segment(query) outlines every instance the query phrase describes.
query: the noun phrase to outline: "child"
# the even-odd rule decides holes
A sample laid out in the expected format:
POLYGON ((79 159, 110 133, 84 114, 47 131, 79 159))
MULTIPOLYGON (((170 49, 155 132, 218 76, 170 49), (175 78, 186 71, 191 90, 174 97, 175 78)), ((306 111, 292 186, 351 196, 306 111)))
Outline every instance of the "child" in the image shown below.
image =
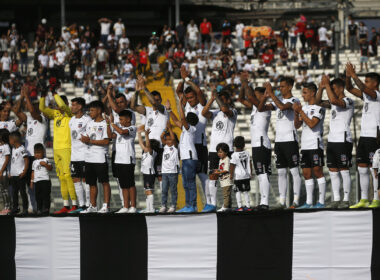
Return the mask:
POLYGON ((164 144, 162 160, 162 201, 160 211, 160 213, 166 213, 164 212, 173 213, 176 211, 177 199, 177 188, 179 168, 179 158, 177 146, 178 142, 176 136, 173 132, 169 121, 168 120, 167 130, 162 133, 161 138, 162 143, 164 144), (168 192, 170 188, 171 194, 171 206, 167 211, 167 204, 168 192))
POLYGON ((213 171, 213 174, 215 174, 219 175, 219 181, 223 191, 223 196, 224 200, 223 203, 223 207, 218 210, 218 212, 222 212, 229 211, 231 208, 231 191, 233 183, 231 179, 230 178, 229 169, 230 171, 230 160, 228 156, 229 150, 229 146, 225 143, 219 143, 216 148, 218 157, 219 157, 219 168, 213 171))
POLYGON ((251 172, 252 168, 252 164, 249 153, 244 150, 245 144, 245 139, 241 136, 237 136, 234 140, 234 144, 236 151, 232 154, 230 164, 230 179, 234 181, 235 186, 234 190, 236 194, 236 198, 238 207, 237 211, 243 211, 241 194, 243 193, 244 195, 247 210, 250 211, 251 207, 249 192, 251 188, 250 187, 250 180, 252 176, 251 172))
POLYGON ((135 177, 134 172, 136 160, 135 159, 135 151, 134 142, 136 135, 136 127, 131 124, 132 120, 132 112, 129 110, 124 110, 119 113, 119 125, 115 124, 112 119, 107 119, 108 125, 108 129, 107 127, 109 137, 115 139, 116 143, 115 166, 116 175, 119 181, 120 187, 122 189, 123 203, 123 207, 115 213, 136 213, 136 196, 135 177), (112 126, 113 132, 110 131, 112 126))
POLYGON ((9 134, 9 142, 12 147, 12 154, 10 172, 10 182, 12 186, 12 191, 13 205, 12 209, 11 214, 17 214, 20 210, 18 207, 18 193, 20 192, 22 200, 23 208, 22 214, 25 215, 28 213, 28 198, 26 192, 26 182, 25 178, 28 168, 29 158, 28 160, 28 155, 23 145, 21 145, 21 135, 17 130, 9 134))
POLYGON ((155 213, 154 206, 154 198, 153 194, 155 179, 155 174, 154 165, 155 159, 157 155, 157 151, 160 146, 160 144, 157 140, 153 139, 150 140, 149 137, 150 130, 145 131, 145 145, 142 136, 142 132, 144 131, 144 127, 142 125, 138 130, 138 135, 139 143, 143 151, 141 162, 141 172, 143 175, 143 180, 144 188, 146 196, 146 208, 145 213, 155 213))
POLYGON ((81 135, 81 141, 87 145, 87 150, 85 156, 85 175, 86 183, 90 185, 90 206, 85 210, 79 213, 91 213, 95 212, 102 213, 108 213, 109 209, 111 192, 108 173, 108 165, 106 159, 106 157, 110 140, 107 130, 107 124, 102 115, 104 111, 104 104, 100 101, 94 101, 89 104, 89 115, 92 119, 87 123, 86 130, 86 135, 81 135), (104 200, 103 207, 98 211, 96 202, 98 190, 97 189, 97 184, 98 180, 103 185, 104 193, 104 200))
POLYGON ((51 171, 53 167, 45 156, 45 152, 43 144, 39 143, 34 145, 34 155, 35 159, 32 165, 31 184, 31 188, 33 188, 33 182, 34 184, 36 201, 37 203, 37 214, 49 214, 50 206, 51 182, 49 176, 49 171, 51 171))
POLYGON ((11 212, 10 207, 9 185, 8 174, 8 165, 10 161, 10 148, 8 144, 9 140, 9 131, 6 129, 0 129, 0 184, 0 188, 4 204, 4 208, 0 213, 0 215, 6 215, 10 213, 11 212))

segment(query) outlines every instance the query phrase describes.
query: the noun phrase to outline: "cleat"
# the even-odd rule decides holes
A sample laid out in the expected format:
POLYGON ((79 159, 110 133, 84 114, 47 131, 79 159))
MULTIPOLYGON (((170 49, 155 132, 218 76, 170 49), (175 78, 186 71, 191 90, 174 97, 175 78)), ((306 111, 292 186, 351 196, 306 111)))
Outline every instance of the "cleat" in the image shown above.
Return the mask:
POLYGON ((167 211, 167 210, 166 206, 161 206, 160 210, 159 208, 159 213, 166 213, 167 211))
POLYGON ((374 199, 370 205, 367 207, 372 208, 379 208, 380 206, 380 200, 376 200, 374 199))
POLYGON ((197 207, 193 207, 191 206, 187 208, 188 209, 183 212, 185 213, 193 213, 197 211, 196 208, 197 207))
POLYGON ((367 208, 369 206, 369 202, 368 199, 361 199, 358 203, 349 207, 351 209, 367 208))
POLYGON ((245 211, 250 212, 254 210, 252 207, 247 207, 246 206, 245 211))
POLYGON ((208 207, 207 208, 205 207, 202 211, 203 213, 207 213, 216 212, 216 206, 210 204, 206 206, 208 207))
POLYGON ((264 204, 262 204, 258 205, 255 209, 255 210, 260 211, 265 211, 269 210, 269 206, 264 204))
POLYGON ((182 209, 178 210, 177 209, 177 213, 186 213, 187 212, 189 207, 187 206, 183 207, 182 209))
POLYGON ((334 201, 330 204, 329 208, 336 209, 338 209, 341 202, 339 201, 334 201))
POLYGON ((81 214, 96 213, 98 212, 97 207, 93 207, 91 204, 87 209, 79 213, 81 214))
POLYGON ((216 211, 219 212, 227 212, 231 210, 232 209, 228 208, 223 207, 218 210, 216 211))
POLYGON ((129 209, 124 207, 122 208, 115 213, 117 214, 123 214, 128 213, 129 209))
POLYGON ((349 202, 350 201, 343 201, 339 203, 338 208, 339 209, 348 209, 350 205, 349 202))
POLYGON ((283 210, 287 208, 286 205, 287 204, 277 204, 275 208, 273 209, 276 210, 283 210))
POLYGON ((137 209, 134 207, 130 207, 128 213, 133 213, 131 214, 136 213, 137 213, 137 209))
POLYGON ((16 209, 12 209, 10 213, 10 215, 17 215, 20 211, 20 209, 18 208, 16 209))
POLYGON ((71 209, 69 209, 67 213, 72 213, 72 212, 77 210, 79 208, 75 205, 73 205, 71 209))
POLYGON ((322 204, 318 202, 318 203, 310 208, 315 209, 320 209, 325 208, 325 204, 322 204))
POLYGON ((85 210, 86 209, 84 209, 80 207, 81 208, 78 208, 74 210, 71 209, 68 213, 72 214, 76 214, 81 212, 85 210))
POLYGON ((210 206, 209 204, 206 204, 202 210, 201 212, 208 212, 208 210, 210 206))
POLYGON ((98 213, 104 214, 109 213, 110 210, 109 209, 107 204, 105 203, 103 203, 103 205, 101 209, 97 211, 99 212, 98 213))
POLYGON ((245 210, 245 208, 241 207, 240 208, 236 208, 235 211, 240 212, 244 212, 245 210))
POLYGON ((176 207, 175 206, 171 206, 168 210, 167 213, 175 213, 176 209, 176 207))
POLYGON ((297 203, 293 202, 293 204, 287 209, 297 209, 299 206, 297 203))
POLYGON ((313 207, 312 205, 305 203, 305 204, 295 209, 302 209, 300 210, 305 209, 309 209, 313 207))
POLYGON ((53 213, 56 214, 65 214, 69 212, 69 209, 64 206, 63 208, 53 213))

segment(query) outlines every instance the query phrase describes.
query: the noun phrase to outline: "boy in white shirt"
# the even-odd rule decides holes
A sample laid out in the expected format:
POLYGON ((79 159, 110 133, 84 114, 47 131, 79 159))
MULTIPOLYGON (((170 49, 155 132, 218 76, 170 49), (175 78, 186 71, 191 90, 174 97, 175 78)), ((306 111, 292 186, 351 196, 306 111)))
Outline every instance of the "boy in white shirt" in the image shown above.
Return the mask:
POLYGON ((250 185, 250 181, 252 176, 252 164, 249 153, 244 150, 245 144, 245 139, 241 136, 237 136, 234 140, 234 145, 236 149, 234 153, 232 154, 230 164, 230 179, 233 180, 235 185, 234 190, 236 194, 237 207, 237 211, 243 211, 246 209, 251 212, 251 205, 249 193, 251 189, 250 185), (245 202, 247 207, 242 207, 242 194, 244 194, 245 202))
POLYGON ((39 143, 34 145, 34 156, 35 160, 33 162, 32 167, 31 182, 31 187, 35 189, 35 194, 37 205, 37 214, 49 214, 50 209, 50 205, 51 183, 49 175, 49 171, 51 171, 53 167, 45 156, 45 150, 43 144, 39 143))
POLYGON ((22 200, 23 208, 22 214, 25 215, 28 213, 28 200, 26 192, 26 182, 25 178, 28 168, 29 158, 28 160, 28 155, 24 147, 21 143, 21 134, 17 131, 15 131, 10 134, 9 138, 9 142, 12 147, 12 152, 10 172, 10 182, 12 186, 12 192, 13 204, 11 214, 16 214, 20 211, 18 207, 18 193, 20 192, 22 200))
POLYGON ((90 185, 90 206, 85 210, 80 213, 91 213, 95 212, 102 213, 109 213, 109 207, 111 192, 108 173, 108 165, 106 159, 110 140, 107 131, 107 124, 102 115, 104 111, 104 104, 100 101, 94 101, 89 104, 89 116, 93 119, 87 123, 86 134, 81 136, 81 141, 87 145, 87 149, 85 157, 85 175, 86 183, 90 185), (97 184, 98 180, 103 185, 104 193, 104 200, 103 207, 98 211, 96 202, 97 196, 97 184))
POLYGON ((10 162, 10 148, 8 142, 9 144, 9 133, 7 129, 0 129, 0 172, 1 176, 0 183, 0 189, 3 200, 4 205, 4 209, 0 212, 0 215, 6 215, 10 213, 11 212, 10 207, 10 202, 9 188, 8 169, 8 165, 10 162))

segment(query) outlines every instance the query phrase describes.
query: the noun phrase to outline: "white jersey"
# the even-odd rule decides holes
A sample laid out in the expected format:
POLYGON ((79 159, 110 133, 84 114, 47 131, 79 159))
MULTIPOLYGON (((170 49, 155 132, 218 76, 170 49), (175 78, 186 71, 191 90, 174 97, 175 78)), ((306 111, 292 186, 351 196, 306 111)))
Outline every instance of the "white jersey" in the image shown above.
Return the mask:
POLYGON ((372 168, 377 168, 378 170, 378 174, 380 174, 380 149, 377 149, 375 152, 374 156, 373 157, 372 168))
POLYGON ((34 145, 38 143, 44 144, 45 136, 46 138, 47 126, 48 123, 46 117, 41 114, 42 122, 40 122, 36 120, 29 114, 27 114, 27 131, 25 139, 25 146, 29 156, 34 156, 34 145))
POLYGON ((141 160, 141 173, 150 175, 155 174, 154 166, 154 162, 157 155, 157 154, 153 149, 151 154, 148 152, 143 152, 141 160))
POLYGON ((157 110, 153 111, 152 107, 145 107, 146 113, 145 118, 146 116, 145 129, 150 129, 149 139, 154 139, 160 142, 161 144, 161 135, 165 129, 167 124, 167 120, 170 119, 165 107, 165 110, 163 114, 161 113, 157 110))
POLYGON ((311 129, 304 121, 302 127, 301 146, 301 150, 314 150, 319 148, 322 149, 324 147, 322 138, 323 134, 323 124, 325 116, 325 109, 317 105, 303 105, 302 109, 309 119, 318 118, 319 120, 318 124, 311 129))
POLYGON ((242 151, 240 152, 235 152, 232 154, 230 163, 235 165, 234 178, 234 180, 239 180, 250 179, 251 177, 250 156, 248 152, 246 151, 242 151))
POLYGON ((196 126, 195 139, 195 144, 202 144, 203 146, 207 146, 207 137, 205 131, 207 123, 207 118, 206 118, 202 115, 202 111, 204 107, 200 103, 193 107, 191 107, 189 103, 186 103, 185 110, 185 115, 187 115, 187 113, 191 112, 195 113, 198 117, 199 121, 196 126))
POLYGON ((343 143, 347 141, 348 142, 352 143, 352 137, 350 127, 351 120, 353 116, 354 112, 354 101, 347 97, 345 97, 342 99, 345 103, 345 108, 341 107, 331 104, 331 109, 330 124, 329 129, 328 142, 343 143))
POLYGON ((10 172, 10 176, 19 176, 24 170, 25 167, 26 169, 24 158, 28 156, 28 155, 23 145, 21 145, 17 148, 13 148, 12 150, 11 163, 10 172))
POLYGON ((177 148, 174 145, 169 147, 170 146, 165 145, 163 151, 162 159, 161 172, 162 174, 167 173, 178 173, 179 169, 179 157, 177 148))
POLYGON ((189 129, 188 130, 184 127, 182 127, 182 134, 181 132, 179 147, 181 160, 191 159, 193 160, 197 160, 198 158, 194 142, 195 142, 196 128, 193 126, 189 125, 189 129))
POLYGON ((18 127, 16 125, 16 121, 14 120, 10 120, 6 121, 0 121, 0 129, 5 129, 3 128, 7 129, 10 133, 18 130, 18 127))
MULTIPOLYGON (((118 126, 120 127, 120 119, 119 114, 112 110, 112 114, 114 119, 114 123, 118 126)), ((134 126, 136 123, 136 116, 134 112, 130 109, 124 109, 130 111, 132 114, 131 124, 134 126)), ((116 147, 115 145, 116 143, 114 140, 112 146, 112 151, 115 151, 116 147)), ((113 131, 113 129, 111 126, 111 130, 113 131)))
MULTIPOLYGON (((272 104, 276 109, 276 114, 277 118, 276 123, 276 133, 275 142, 283 142, 298 141, 296 131, 294 124, 294 111, 290 109, 282 111, 278 108, 274 102, 272 102, 272 104)), ((283 104, 291 103, 292 104, 293 104, 300 101, 298 99, 292 96, 291 98, 281 100, 283 104)))
MULTIPOLYGON (((8 144, 2 144, 4 145, 0 145, 0 169, 2 168, 5 162, 6 158, 6 156, 10 156, 10 148, 8 144)), ((2 176, 7 176, 8 170, 8 165, 4 170, 2 176)))
POLYGON ((372 98, 366 94, 364 92, 363 95, 363 101, 364 101, 362 113, 361 126, 361 131, 360 136, 363 137, 369 137, 376 138, 377 136, 377 130, 380 129, 380 92, 376 90, 376 98, 372 98))
POLYGON ((229 117, 220 110, 212 110, 212 127, 210 145, 210 152, 216 152, 216 146, 220 143, 224 143, 228 144, 230 151, 233 151, 234 130, 237 119, 237 113, 236 109, 232 109, 233 113, 233 117, 229 117))
POLYGON ((91 118, 87 115, 85 114, 79 118, 76 118, 75 116, 70 119, 69 124, 71 132, 71 161, 75 162, 80 161, 85 161, 85 157, 87 148, 87 145, 80 140, 82 135, 86 135, 86 129, 87 125, 91 120, 91 118))
MULTIPOLYGON (((92 163, 106 163, 106 157, 108 149, 108 145, 104 145, 104 146, 88 144, 87 146, 87 150, 85 154, 85 162, 92 163)), ((92 140, 99 140, 108 139, 107 128, 107 124, 105 120, 98 122, 93 121, 95 120, 90 120, 87 124, 86 129, 86 133, 88 137, 92 140)))
POLYGON ((119 125, 119 127, 123 130, 127 130, 130 132, 127 134, 123 135, 119 134, 115 129, 114 133, 116 134, 116 138, 115 140, 116 144, 116 148, 115 163, 120 164, 134 164, 136 163, 135 154, 135 149, 134 142, 136 135, 137 130, 135 126, 124 127, 124 126, 119 125))
POLYGON ((44 159, 35 159, 32 164, 32 169, 34 172, 34 178, 33 182, 35 183, 41 181, 48 180, 46 181, 50 180, 49 176, 49 172, 46 167, 40 165, 40 164, 42 161, 48 163, 49 163, 48 159, 46 158, 42 158, 44 159))
POLYGON ((268 136, 268 130, 271 117, 271 112, 269 111, 259 112, 256 107, 256 106, 253 105, 252 109, 251 118, 250 135, 251 133, 251 143, 252 147, 259 147, 263 146, 267 148, 267 149, 271 149, 271 145, 270 140, 268 136))

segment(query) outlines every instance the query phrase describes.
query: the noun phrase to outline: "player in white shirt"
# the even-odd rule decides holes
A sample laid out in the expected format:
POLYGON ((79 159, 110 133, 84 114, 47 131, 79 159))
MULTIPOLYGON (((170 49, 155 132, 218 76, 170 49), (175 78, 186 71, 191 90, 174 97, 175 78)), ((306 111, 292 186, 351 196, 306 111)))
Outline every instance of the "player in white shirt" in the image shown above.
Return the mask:
POLYGON ((25 215, 28 213, 28 198, 26 192, 26 182, 25 177, 27 173, 28 167, 28 156, 26 151, 24 147, 21 143, 21 134, 17 131, 15 131, 10 134, 9 139, 10 146, 12 147, 11 163, 10 170, 10 183, 12 186, 12 209, 11 214, 17 214, 20 210, 18 206, 19 198, 18 194, 20 192, 22 200, 23 209, 22 214, 25 215))
POLYGON ((78 201, 79 208, 69 213, 78 213, 82 211, 90 205, 90 189, 89 185, 85 181, 85 160, 87 145, 81 141, 81 136, 86 134, 86 128, 91 119, 88 115, 84 113, 85 107, 85 99, 78 97, 71 100, 71 111, 74 116, 70 119, 69 124, 71 132, 71 177, 72 177, 78 201))
POLYGON ((18 131, 18 129, 21 125, 23 122, 20 118, 16 119, 18 120, 10 119, 10 112, 11 110, 7 103, 3 105, 0 105, 0 128, 4 128, 8 130, 10 133, 16 131, 18 131))
POLYGON ((358 169, 360 177, 361 199, 358 204, 351 206, 351 208, 360 208, 365 207, 376 208, 380 207, 380 204, 378 192, 378 180, 375 179, 374 172, 372 165, 373 156, 375 152, 379 147, 378 143, 376 141, 377 134, 380 129, 380 93, 379 89, 380 79, 380 75, 374 72, 366 74, 364 83, 359 79, 352 64, 348 63, 346 69, 346 87, 349 92, 360 98, 364 101, 362 113, 360 138, 357 150, 357 157, 358 169), (374 192, 373 200, 371 205, 369 205, 368 197, 369 181, 368 167, 369 167, 372 175, 374 192), (358 88, 359 89, 353 88, 351 82, 351 78, 353 79, 358 88))
POLYGON ((325 109, 318 105, 316 105, 316 96, 317 88, 314 83, 308 83, 303 85, 302 96, 306 104, 302 106, 298 101, 293 104, 293 109, 295 114, 294 121, 295 128, 298 129, 302 126, 301 146, 301 167, 305 182, 307 198, 306 203, 297 209, 318 208, 325 208, 326 181, 323 172, 324 159, 323 130, 323 124, 325 116, 325 109), (313 206, 313 200, 314 182, 313 175, 316 179, 319 187, 319 198, 318 203, 313 206))
MULTIPOLYGON (((372 167, 374 170, 375 177, 378 181, 379 184, 380 178, 380 148, 378 149, 377 149, 374 155, 373 160, 372 167)), ((380 147, 380 133, 379 131, 378 138, 378 143, 380 147)), ((379 193, 379 190, 378 191, 379 193)))
MULTIPOLYGON (((229 147, 231 154, 233 150, 234 129, 237 119, 237 113, 236 109, 232 107, 232 101, 228 92, 224 91, 217 93, 215 86, 212 90, 212 96, 203 109, 201 114, 207 119, 212 119, 212 128, 208 158, 209 164, 208 168, 210 172, 219 168, 219 159, 216 148, 217 145, 222 142, 226 143, 229 147), (215 100, 218 103, 219 109, 215 110, 210 110, 211 106, 215 100)), ((218 174, 210 174, 209 181, 209 190, 211 198, 210 206, 207 212, 216 211, 216 198, 217 188, 216 183, 218 179, 218 174)))
POLYGON ((6 215, 10 213, 11 201, 9 191, 9 180, 8 175, 10 159, 10 155, 9 138, 9 133, 7 129, 0 129, 0 172, 1 176, 0 183, 0 190, 4 205, 4 210, 0 211, 0 215, 6 215))
POLYGON ((293 204, 289 207, 296 208, 299 204, 299 198, 301 186, 301 178, 299 172, 299 150, 296 132, 294 125, 294 113, 292 107, 294 103, 300 101, 292 95, 292 90, 294 83, 294 79, 285 76, 280 82, 280 91, 282 96, 281 100, 275 95, 270 84, 265 82, 266 92, 258 107, 259 111, 271 110, 275 110, 277 115, 276 126, 275 148, 276 160, 276 165, 278 172, 278 181, 280 197, 280 208, 286 208, 286 204, 285 200, 288 187, 288 176, 287 169, 288 167, 293 178, 293 194, 294 192, 293 204), (266 99, 270 97, 273 102, 265 105, 266 99))
POLYGON ((265 92, 265 87, 256 87, 254 91, 252 89, 248 84, 248 73, 242 73, 242 86, 239 94, 238 101, 242 103, 246 108, 252 109, 250 127, 252 151, 252 159, 259 184, 261 198, 260 203, 257 207, 258 210, 269 210, 269 198, 270 184, 269 177, 272 173, 271 166, 271 143, 268 134, 268 130, 271 117, 271 111, 269 110, 261 112, 258 111, 258 106, 265 92))
POLYGON ((85 210, 80 213, 90 213, 94 212, 103 213, 108 213, 109 209, 111 192, 109 181, 107 158, 108 146, 110 141, 107 129, 107 124, 102 115, 104 111, 104 104, 100 101, 94 101, 89 104, 89 115, 92 120, 87 123, 86 130, 86 135, 81 135, 81 141, 88 146, 85 155, 85 175, 86 183, 90 185, 90 206, 85 210), (104 195, 104 202, 102 207, 98 212, 97 205, 97 184, 98 180, 103 185, 104 195))
POLYGON ((38 143, 34 145, 34 157, 35 159, 32 164, 31 187, 35 190, 35 194, 37 205, 37 214, 49 214, 51 201, 50 197, 51 191, 51 183, 49 173, 53 168, 52 164, 50 164, 48 159, 45 156, 45 149, 43 143, 38 143))
POLYGON ((244 211, 246 210, 251 211, 251 205, 249 193, 251 189, 250 185, 250 181, 252 176, 252 161, 251 163, 249 152, 244 150, 245 144, 245 139, 241 136, 237 136, 234 140, 235 152, 231 155, 230 168, 230 179, 234 181, 234 190, 236 195, 236 199, 238 207, 237 211, 244 211), (245 207, 242 207, 242 194, 244 195, 245 201, 245 207))

